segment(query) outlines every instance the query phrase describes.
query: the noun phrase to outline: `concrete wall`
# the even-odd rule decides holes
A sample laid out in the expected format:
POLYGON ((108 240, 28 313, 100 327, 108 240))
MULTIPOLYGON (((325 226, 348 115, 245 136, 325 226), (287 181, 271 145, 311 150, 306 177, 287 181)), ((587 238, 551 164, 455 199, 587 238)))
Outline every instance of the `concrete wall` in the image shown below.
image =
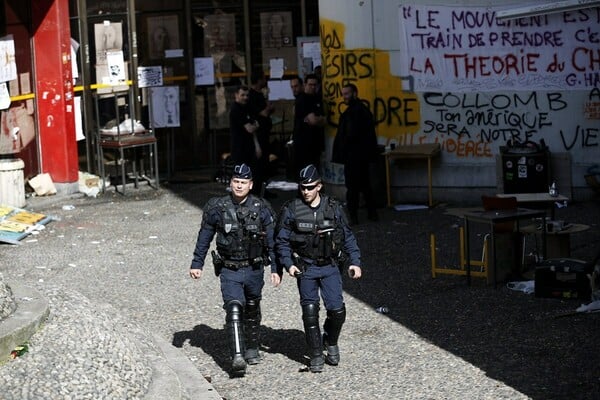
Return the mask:
MULTIPOLYGON (((534 19, 522 19, 508 27, 498 26, 493 17, 489 26, 473 26, 465 19, 444 18, 444 13, 479 12, 478 16, 504 9, 523 7, 520 1, 495 2, 462 1, 460 6, 447 1, 378 1, 320 0, 319 5, 323 61, 324 97, 330 124, 326 132, 330 146, 342 108, 340 90, 344 82, 353 82, 358 86, 360 97, 368 102, 378 121, 377 130, 380 143, 384 145, 439 142, 442 146, 442 155, 434 164, 434 194, 439 199, 461 199, 470 189, 476 198, 483 191, 495 191, 497 178, 495 158, 509 139, 538 142, 543 139, 552 153, 570 153, 572 194, 579 200, 593 196, 584 179, 586 169, 600 161, 600 42, 600 7, 569 13, 557 13, 534 19), (545 38, 539 46, 499 46, 499 41, 490 42, 493 31, 521 35, 509 37, 522 39, 522 33, 545 38), (482 55, 501 58, 505 66, 496 71, 488 65, 477 65, 471 74, 461 70, 464 59, 483 60, 482 55), (430 57, 428 51, 466 57, 441 60, 430 57), (404 32, 420 33, 403 41, 404 32), (422 43, 423 55, 408 47, 418 47, 422 43)), ((410 200, 422 197, 426 180, 424 163, 415 162, 392 169, 392 191, 394 200, 410 200)), ((328 163, 324 177, 332 183, 343 184, 341 166, 328 163)), ((548 4, 546 0, 532 4, 548 4)))

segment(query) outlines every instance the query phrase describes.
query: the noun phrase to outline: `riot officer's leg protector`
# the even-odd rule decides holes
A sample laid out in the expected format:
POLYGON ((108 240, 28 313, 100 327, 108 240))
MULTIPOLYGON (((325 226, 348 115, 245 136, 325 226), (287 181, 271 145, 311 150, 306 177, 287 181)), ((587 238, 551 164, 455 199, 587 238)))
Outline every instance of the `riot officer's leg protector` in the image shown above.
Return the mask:
POLYGON ((243 308, 240 302, 233 300, 235 301, 229 301, 226 305, 226 329, 228 334, 230 354, 232 361, 231 372, 237 375, 245 373, 246 366, 246 362, 244 358, 245 344, 243 330, 243 308))
POLYGON ((330 365, 338 365, 340 359, 339 348, 337 344, 340 333, 346 317, 346 310, 344 305, 342 308, 334 310, 328 310, 326 319, 323 328, 324 332, 323 337, 324 345, 327 352, 325 359, 330 365))
POLYGON ((304 326, 306 339, 309 351, 310 361, 310 372, 322 372, 324 363, 322 340, 319 323, 319 305, 315 303, 302 305, 302 315, 304 326))
POLYGON ((251 299, 246 301, 246 305, 244 311, 244 324, 246 344, 245 359, 249 365, 257 364, 260 362, 259 349, 260 340, 259 333, 261 318, 260 299, 251 299))

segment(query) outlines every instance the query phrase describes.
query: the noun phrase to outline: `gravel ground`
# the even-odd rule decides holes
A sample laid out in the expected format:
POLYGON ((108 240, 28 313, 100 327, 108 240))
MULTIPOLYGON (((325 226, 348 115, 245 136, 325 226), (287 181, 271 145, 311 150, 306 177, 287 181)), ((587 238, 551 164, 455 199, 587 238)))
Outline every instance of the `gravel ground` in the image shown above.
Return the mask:
MULTIPOLYGON (((38 235, 24 239, 21 246, 0 245, 3 260, 0 271, 7 280, 16 279, 49 297, 52 317, 32 339, 30 353, 0 368, 0 399, 68 398, 60 394, 67 393, 73 398, 142 398, 151 377, 147 359, 155 351, 144 338, 151 332, 182 348, 203 375, 209 377, 218 393, 226 399, 282 399, 325 398, 496 399, 598 399, 600 391, 600 352, 595 350, 600 339, 600 313, 571 315, 581 300, 541 299, 500 286, 495 289, 474 278, 472 287, 466 286, 464 277, 430 277, 429 232, 437 233, 439 264, 456 264, 457 228, 462 220, 446 213, 444 204, 430 210, 399 212, 388 209, 380 210, 381 222, 355 226, 365 265, 365 277, 358 282, 345 280, 345 294, 348 316, 340 341, 342 360, 338 367, 326 367, 322 374, 306 373, 301 315, 295 282, 286 276, 281 287, 264 286, 262 338, 263 363, 250 367, 246 377, 231 380, 227 372, 227 351, 218 281, 209 267, 200 281, 192 281, 187 274, 204 203, 211 196, 223 193, 223 186, 212 184, 168 185, 159 191, 143 188, 124 197, 108 193, 96 199, 86 198, 68 200, 76 209, 64 212, 61 203, 36 210, 58 217, 38 235), (389 314, 376 313, 375 307, 388 306, 389 314)), ((591 230, 572 237, 573 256, 589 260, 600 242, 598 202, 572 205, 557 212, 566 221, 591 224, 591 230)), ((272 202, 276 210, 289 195, 281 192, 272 202)))

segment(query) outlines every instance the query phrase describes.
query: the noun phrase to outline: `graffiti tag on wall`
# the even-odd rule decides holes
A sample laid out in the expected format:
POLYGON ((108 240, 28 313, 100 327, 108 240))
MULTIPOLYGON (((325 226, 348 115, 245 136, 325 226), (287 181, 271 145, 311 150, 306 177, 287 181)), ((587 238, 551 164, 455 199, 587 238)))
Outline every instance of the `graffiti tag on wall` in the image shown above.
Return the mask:
POLYGON ((320 30, 322 57, 323 81, 323 98, 327 110, 328 126, 327 131, 330 136, 334 136, 338 121, 341 114, 345 109, 342 99, 341 91, 343 86, 349 83, 356 85, 359 91, 359 96, 368 106, 373 113, 377 124, 377 133, 379 137, 393 138, 402 133, 414 133, 418 130, 420 121, 420 111, 418 98, 416 94, 412 92, 412 83, 410 79, 392 75, 390 71, 389 53, 373 49, 347 49, 344 42, 344 25, 336 22, 322 19, 320 30))

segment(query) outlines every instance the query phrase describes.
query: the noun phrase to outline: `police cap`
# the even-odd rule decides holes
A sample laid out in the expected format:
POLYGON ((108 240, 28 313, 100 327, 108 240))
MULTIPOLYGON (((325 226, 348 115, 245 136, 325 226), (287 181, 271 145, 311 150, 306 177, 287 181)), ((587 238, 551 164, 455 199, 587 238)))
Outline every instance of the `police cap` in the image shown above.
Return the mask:
POLYGON ((317 168, 312 164, 310 164, 302 169, 300 172, 299 177, 300 183, 304 185, 319 181, 321 180, 321 177, 319 173, 317 168))
POLYGON ((243 163, 244 164, 236 165, 234 167, 232 176, 233 178, 244 179, 252 179, 252 172, 250 168, 247 164, 243 163))

